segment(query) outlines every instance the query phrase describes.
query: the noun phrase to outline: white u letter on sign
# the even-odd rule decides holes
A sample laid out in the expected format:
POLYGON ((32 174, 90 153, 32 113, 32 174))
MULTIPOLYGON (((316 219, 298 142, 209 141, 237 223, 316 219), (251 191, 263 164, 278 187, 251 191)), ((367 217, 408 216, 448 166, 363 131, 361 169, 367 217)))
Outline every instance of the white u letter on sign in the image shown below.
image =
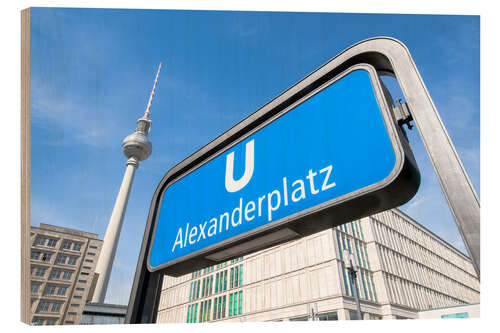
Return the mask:
POLYGON ((228 192, 236 192, 238 191, 248 184, 253 174, 254 166, 254 140, 250 140, 252 141, 247 142, 245 147, 246 151, 245 156, 245 170, 243 176, 239 180, 235 181, 233 176, 234 160, 234 152, 229 153, 226 157, 226 167, 225 182, 225 186, 228 192))

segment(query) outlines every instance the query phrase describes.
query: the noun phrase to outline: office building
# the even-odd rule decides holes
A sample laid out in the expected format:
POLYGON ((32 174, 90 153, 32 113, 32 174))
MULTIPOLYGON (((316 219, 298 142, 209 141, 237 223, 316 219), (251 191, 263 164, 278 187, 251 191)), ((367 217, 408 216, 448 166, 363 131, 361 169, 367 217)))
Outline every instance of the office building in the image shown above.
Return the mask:
POLYGON ((360 267, 355 285, 359 293, 363 319, 418 319, 420 311, 479 302, 479 282, 470 259, 465 255, 399 210, 393 209, 276 246, 176 278, 165 276, 158 311, 157 322, 176 322, 193 323, 223 321, 294 321, 317 320, 348 320, 356 317, 354 296, 342 256, 344 249, 355 255, 360 267))
POLYGON ((31 316, 30 324, 35 325, 56 325, 79 324, 84 306, 89 296, 89 292, 94 273, 95 266, 102 246, 102 241, 98 239, 96 234, 40 223, 39 227, 31 227, 31 252, 30 256, 31 284, 31 316))
POLYGON ((87 303, 84 308, 80 323, 82 325, 90 325, 119 324, 124 324, 127 309, 127 305, 123 305, 100 303, 87 303))

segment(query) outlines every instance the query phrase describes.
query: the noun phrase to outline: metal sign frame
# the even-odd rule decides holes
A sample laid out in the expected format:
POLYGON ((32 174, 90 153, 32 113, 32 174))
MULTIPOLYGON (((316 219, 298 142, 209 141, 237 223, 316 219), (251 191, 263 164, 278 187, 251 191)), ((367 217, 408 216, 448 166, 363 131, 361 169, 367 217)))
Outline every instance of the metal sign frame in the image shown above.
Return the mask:
MULTIPOLYGON (((348 48, 295 85, 286 91, 293 96, 307 93, 307 83, 318 78, 318 71, 329 73, 331 79, 353 65, 364 63, 373 66, 379 75, 389 75, 397 79, 435 171, 463 239, 478 275, 480 274, 480 207, 477 195, 464 168, 412 58, 408 49, 401 41, 387 37, 377 37, 362 41, 348 48)), ((163 276, 161 272, 150 272, 147 267, 147 253, 152 241, 152 222, 155 218, 155 211, 151 206, 139 257, 125 321, 127 323, 151 323, 156 321, 157 311, 163 276)), ((277 97, 265 106, 276 107, 286 105, 287 101, 277 97)), ((240 123, 233 128, 237 131, 242 129, 240 123)), ((193 165, 201 161, 192 160, 193 165)), ((206 146, 214 146, 213 141, 206 146)), ((228 140, 233 139, 226 134, 228 140)))

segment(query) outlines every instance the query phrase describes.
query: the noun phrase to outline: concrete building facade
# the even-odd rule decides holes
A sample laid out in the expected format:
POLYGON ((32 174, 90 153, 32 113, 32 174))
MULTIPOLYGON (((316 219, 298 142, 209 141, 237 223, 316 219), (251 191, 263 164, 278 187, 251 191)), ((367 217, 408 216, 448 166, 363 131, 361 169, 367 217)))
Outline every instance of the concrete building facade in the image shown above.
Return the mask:
POLYGON ((459 251, 399 210, 393 209, 248 255, 176 278, 165 276, 159 305, 157 322, 185 322, 192 323, 222 321, 291 321, 314 320, 347 320, 355 317, 356 307, 351 286, 342 256, 344 249, 355 255, 360 267, 357 278, 353 283, 360 296, 363 319, 419 319, 419 311, 479 302, 479 283, 470 259, 459 251))
POLYGON ((102 241, 98 239, 96 234, 40 223, 39 227, 31 227, 30 279, 31 283, 31 313, 30 324, 35 325, 56 325, 79 324, 84 306, 88 298, 96 264, 102 245, 102 241))
POLYGON ((124 324, 127 309, 126 305, 111 304, 101 303, 87 303, 84 308, 80 323, 80 325, 93 325, 116 324, 124 324))

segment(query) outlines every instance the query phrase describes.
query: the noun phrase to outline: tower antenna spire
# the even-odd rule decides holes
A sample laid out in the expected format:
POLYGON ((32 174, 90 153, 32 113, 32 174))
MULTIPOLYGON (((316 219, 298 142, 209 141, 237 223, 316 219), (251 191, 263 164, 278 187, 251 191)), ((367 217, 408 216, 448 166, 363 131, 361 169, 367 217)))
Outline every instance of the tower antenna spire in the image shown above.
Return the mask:
POLYGON ((160 62, 157 72, 154 82, 154 83, 149 99, 147 106, 145 111, 144 118, 147 119, 149 118, 150 110, 156 87, 160 71, 162 66, 162 62, 160 62))

